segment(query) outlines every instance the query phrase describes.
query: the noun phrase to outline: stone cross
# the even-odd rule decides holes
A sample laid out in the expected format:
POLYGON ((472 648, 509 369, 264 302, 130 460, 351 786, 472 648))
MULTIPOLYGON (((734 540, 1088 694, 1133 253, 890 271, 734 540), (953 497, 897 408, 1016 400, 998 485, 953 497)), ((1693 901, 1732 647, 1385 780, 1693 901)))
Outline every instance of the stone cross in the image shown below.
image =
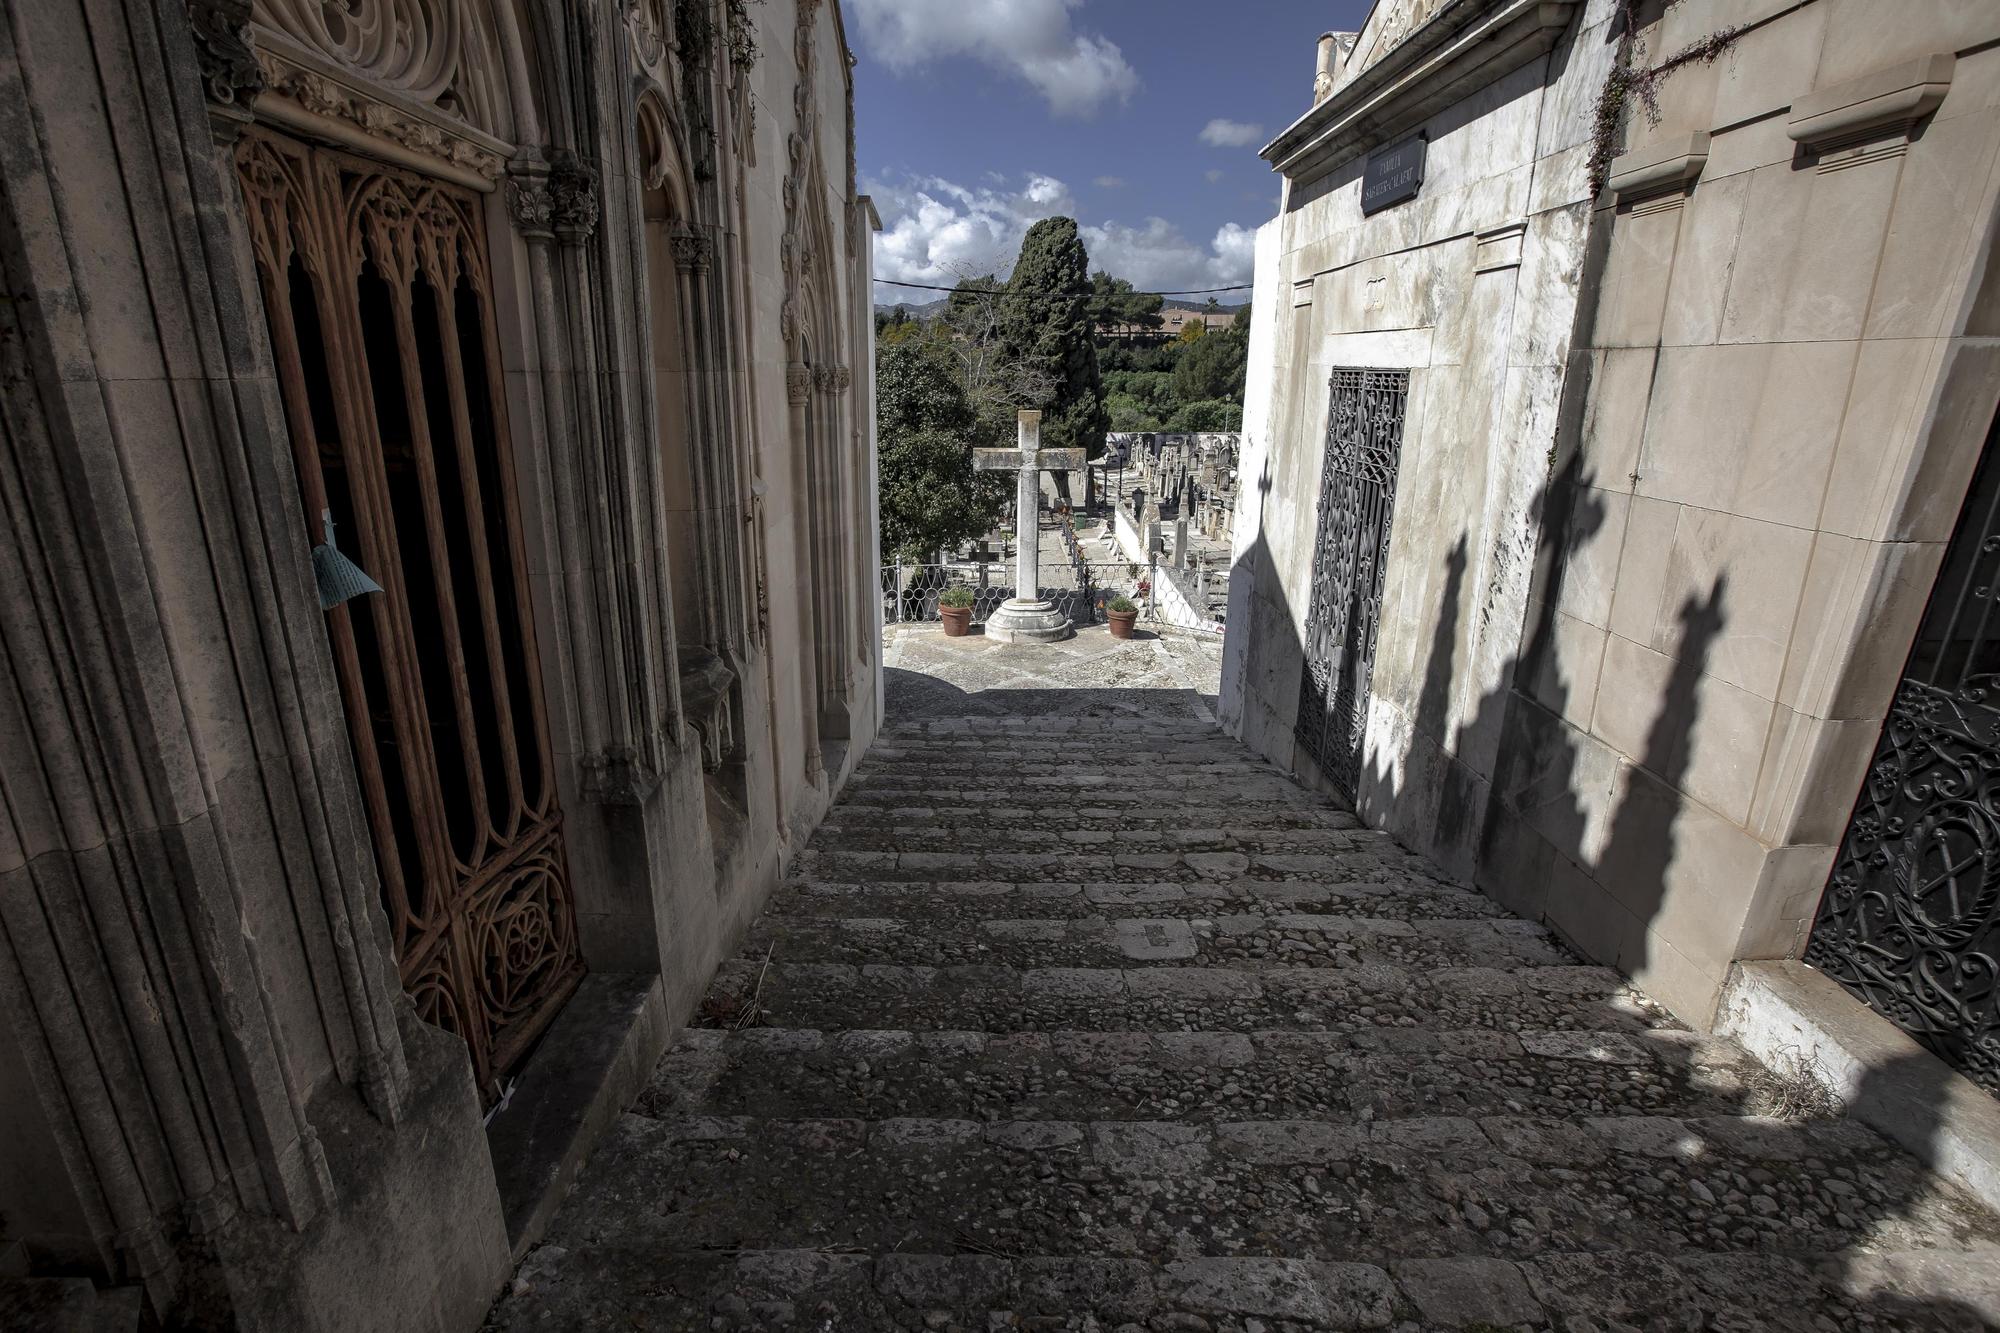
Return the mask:
POLYGON ((1031 600, 1039 597, 1039 544, 1038 517, 1040 494, 1039 472, 1050 471, 1074 471, 1084 467, 1084 449, 1041 449, 1039 445, 1041 412, 1024 410, 1018 413, 1018 447, 1014 449, 975 449, 976 471, 1017 471, 1017 598, 1031 600))
POLYGON ((1028 640, 1044 641, 1068 636, 1068 619, 1040 598, 1038 517, 1040 497, 1039 474, 1044 471, 1075 471, 1086 465, 1084 449, 1043 449, 1039 447, 1041 411, 1022 410, 1018 414, 1018 449, 975 449, 975 468, 980 471, 1017 471, 1017 551, 1015 596, 994 611, 987 621, 987 636, 1009 641, 1028 640))

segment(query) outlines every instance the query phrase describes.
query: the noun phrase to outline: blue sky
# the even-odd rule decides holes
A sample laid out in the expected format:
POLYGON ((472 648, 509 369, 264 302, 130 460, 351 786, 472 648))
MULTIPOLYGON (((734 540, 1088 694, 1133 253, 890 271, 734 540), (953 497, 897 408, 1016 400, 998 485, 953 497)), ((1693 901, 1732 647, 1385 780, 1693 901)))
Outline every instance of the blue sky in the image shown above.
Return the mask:
MULTIPOLYGON (((1256 150, 1309 106, 1317 34, 1358 28, 1369 0, 845 0, 855 70, 858 166, 863 190, 873 194, 887 229, 876 244, 877 276, 950 284, 962 273, 1007 268, 1027 226, 1040 217, 1067 212, 1083 225, 1094 263, 1149 289, 1209 287, 1250 280, 1250 233, 1275 213, 1280 184, 1256 150)), ((924 300, 932 294, 882 286, 877 301, 924 300)))

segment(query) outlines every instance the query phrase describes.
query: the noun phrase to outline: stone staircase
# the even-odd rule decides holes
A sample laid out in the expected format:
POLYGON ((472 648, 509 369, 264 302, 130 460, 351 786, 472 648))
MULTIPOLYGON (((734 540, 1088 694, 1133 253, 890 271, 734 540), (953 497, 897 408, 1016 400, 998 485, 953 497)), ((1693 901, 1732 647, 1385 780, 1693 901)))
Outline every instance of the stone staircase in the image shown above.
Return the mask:
POLYGON ((1688 1031, 1609 970, 1582 965, 1539 927, 1516 920, 1196 722, 1058 717, 906 722, 885 734, 635 1107, 589 1165, 550 1233, 493 1312, 492 1328, 1234 1330, 1402 1329, 1721 1330, 1977 1329, 2000 1317, 2000 1223, 1858 1122, 1761 1118, 1771 1079, 1739 1049, 1688 1031))
POLYGON ((131 1333, 141 1327, 143 1294, 137 1285, 100 1289, 85 1277, 32 1276, 27 1248, 18 1241, 0 1240, 0 1329, 8 1333, 131 1333))

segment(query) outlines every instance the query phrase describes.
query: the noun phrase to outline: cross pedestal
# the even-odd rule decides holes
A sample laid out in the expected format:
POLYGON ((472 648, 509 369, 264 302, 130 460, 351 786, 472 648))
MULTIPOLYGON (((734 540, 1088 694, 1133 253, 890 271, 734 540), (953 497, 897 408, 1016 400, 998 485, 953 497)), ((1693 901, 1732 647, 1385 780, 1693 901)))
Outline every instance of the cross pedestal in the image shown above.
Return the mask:
POLYGON ((1071 637, 1073 630, 1068 617, 1039 594, 1039 473, 1043 471, 1074 471, 1084 467, 1085 451, 1080 449, 1039 449, 1041 411, 1022 410, 1018 415, 1018 449, 975 449, 975 469, 1018 472, 1016 537, 1017 547, 1015 594, 987 617, 985 636, 1005 642, 1053 642, 1071 637))

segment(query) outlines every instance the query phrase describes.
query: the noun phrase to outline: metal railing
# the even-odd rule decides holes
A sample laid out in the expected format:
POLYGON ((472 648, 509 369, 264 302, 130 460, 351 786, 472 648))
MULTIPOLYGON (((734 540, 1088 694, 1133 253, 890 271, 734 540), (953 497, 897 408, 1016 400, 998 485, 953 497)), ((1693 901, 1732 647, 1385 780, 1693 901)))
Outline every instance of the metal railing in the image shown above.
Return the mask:
MULTIPOLYGON (((913 563, 900 561, 881 567, 880 586, 885 624, 938 622, 938 597, 953 586, 969 587, 973 595, 971 623, 983 623, 1002 602, 1015 595, 1011 564, 913 563)), ((1078 627, 1105 623, 1103 603, 1120 594, 1144 605, 1148 571, 1124 562, 1091 562, 1081 559, 1082 549, 1072 545, 1073 557, 1043 570, 1039 597, 1051 602, 1078 627)))
MULTIPOLYGON (((1074 519, 1064 513, 1055 522, 1064 558, 1059 561, 1046 551, 1041 562, 1039 597, 1056 605, 1078 628, 1106 622, 1104 603, 1122 594, 1140 607, 1144 624, 1210 634, 1222 634, 1222 615, 1226 600, 1227 571, 1181 570, 1159 563, 1157 555, 1147 565, 1119 559, 1090 559, 1090 550, 1077 535, 1074 519)), ((1015 595, 1013 561, 897 562, 882 566, 879 580, 885 624, 939 622, 939 598, 950 587, 966 587, 973 592, 971 623, 983 624, 1000 604, 1015 595)))

